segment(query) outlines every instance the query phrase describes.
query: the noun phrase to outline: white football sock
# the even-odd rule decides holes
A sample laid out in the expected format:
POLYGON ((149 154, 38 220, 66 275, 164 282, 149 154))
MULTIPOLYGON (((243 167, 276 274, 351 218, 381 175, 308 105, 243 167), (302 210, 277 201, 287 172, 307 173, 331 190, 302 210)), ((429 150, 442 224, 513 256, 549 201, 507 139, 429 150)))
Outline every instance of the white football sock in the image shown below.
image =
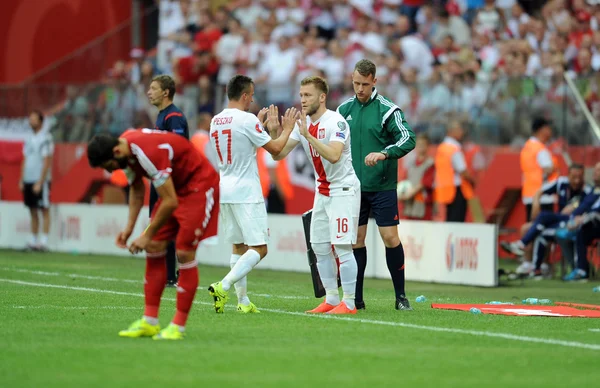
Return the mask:
POLYGON ((42 234, 40 240, 40 245, 45 246, 47 246, 48 242, 48 235, 46 234, 42 234))
POLYGON ((34 233, 30 234, 30 245, 34 245, 33 246, 37 245, 38 241, 38 237, 37 234, 32 234, 34 233))
POLYGON ((178 331, 182 333, 185 332, 185 326, 180 326, 173 323, 170 324, 174 326, 178 329, 178 331))
MULTIPOLYGON (((245 276, 234 284, 235 289, 238 300, 238 304, 241 304, 247 306, 251 303, 247 295, 247 276, 245 276)), ((237 254, 232 254, 230 258, 230 268, 234 268, 235 265, 240 258, 242 256, 237 254)))
POLYGON ((158 318, 153 317, 143 316, 143 318, 148 324, 153 325, 157 325, 159 322, 158 318))
POLYGON ((338 287, 337 286, 337 265, 331 252, 327 255, 316 255, 317 259, 317 267, 321 281, 326 291, 326 303, 331 305, 336 306, 340 303, 338 287))
POLYGON ((231 287, 231 285, 235 284, 241 279, 245 277, 261 260, 260 255, 258 252, 252 249, 248 249, 246 253, 242 255, 234 266, 231 270, 225 277, 222 281, 223 290, 228 291, 231 287))
POLYGON ((340 262, 340 275, 342 288, 344 295, 343 300, 349 309, 351 310, 355 308, 355 296, 356 282, 358 270, 357 264, 353 253, 348 253, 339 258, 340 262))

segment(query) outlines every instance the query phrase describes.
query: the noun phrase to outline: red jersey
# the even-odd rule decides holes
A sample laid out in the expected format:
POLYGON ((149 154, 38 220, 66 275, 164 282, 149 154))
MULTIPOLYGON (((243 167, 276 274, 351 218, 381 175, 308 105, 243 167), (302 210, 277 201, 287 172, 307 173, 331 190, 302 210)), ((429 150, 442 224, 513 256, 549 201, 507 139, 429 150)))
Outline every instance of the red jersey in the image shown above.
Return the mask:
POLYGON ((155 187, 160 187, 171 176, 177 195, 182 196, 191 192, 197 192, 209 186, 213 186, 219 182, 219 176, 206 157, 197 152, 191 142, 179 135, 170 132, 147 129, 142 129, 141 131, 129 130, 122 134, 121 138, 127 140, 131 155, 128 162, 128 166, 125 170, 130 184, 144 176, 150 179, 155 187))

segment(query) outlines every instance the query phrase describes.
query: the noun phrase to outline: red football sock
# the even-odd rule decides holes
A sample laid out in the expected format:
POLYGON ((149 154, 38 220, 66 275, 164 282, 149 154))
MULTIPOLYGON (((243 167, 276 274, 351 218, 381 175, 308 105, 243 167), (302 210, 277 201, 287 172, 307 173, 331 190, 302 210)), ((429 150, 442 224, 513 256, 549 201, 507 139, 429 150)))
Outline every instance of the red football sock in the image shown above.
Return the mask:
POLYGON ((174 324, 180 326, 185 326, 187 319, 193 303, 194 298, 199 282, 199 277, 197 265, 197 260, 191 262, 179 265, 179 275, 177 291, 176 309, 176 313, 172 322, 174 324))
POLYGON ((146 263, 146 271, 144 287, 145 301, 145 307, 144 316, 155 318, 158 318, 158 314, 161 297, 167 281, 166 252, 154 253, 147 254, 146 263))

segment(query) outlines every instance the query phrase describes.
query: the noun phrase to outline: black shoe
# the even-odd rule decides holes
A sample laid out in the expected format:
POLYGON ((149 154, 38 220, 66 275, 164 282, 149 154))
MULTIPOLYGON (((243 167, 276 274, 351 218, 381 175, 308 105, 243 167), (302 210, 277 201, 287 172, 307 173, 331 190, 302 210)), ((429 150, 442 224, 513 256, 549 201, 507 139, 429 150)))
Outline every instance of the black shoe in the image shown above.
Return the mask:
POLYGON ((166 287, 173 288, 177 287, 177 281, 175 280, 168 280, 166 284, 166 287))
POLYGON ((357 310, 365 310, 366 308, 365 302, 363 301, 355 301, 355 305, 357 310))
POLYGON ((407 311, 413 310, 408 300, 405 296, 406 295, 401 295, 400 297, 396 299, 395 305, 395 309, 398 310, 409 310, 407 311))

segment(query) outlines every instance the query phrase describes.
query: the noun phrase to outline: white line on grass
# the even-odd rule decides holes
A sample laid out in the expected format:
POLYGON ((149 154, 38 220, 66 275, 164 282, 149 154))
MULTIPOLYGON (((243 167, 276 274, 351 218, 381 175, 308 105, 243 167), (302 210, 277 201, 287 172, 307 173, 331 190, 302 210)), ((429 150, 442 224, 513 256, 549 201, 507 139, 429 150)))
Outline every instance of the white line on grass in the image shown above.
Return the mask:
POLYGON ((118 310, 140 310, 140 307, 115 306, 67 306, 45 305, 39 305, 37 306, 11 306, 15 309, 54 309, 77 310, 92 310, 97 309, 118 310))
POLYGON ((93 280, 113 281, 117 282, 132 283, 142 283, 142 280, 123 279, 106 277, 75 274, 65 274, 57 272, 49 272, 45 271, 29 270, 16 268, 2 267, 1 270, 11 271, 15 272, 35 274, 37 275, 58 276, 62 276, 74 278, 79 278, 93 280))
POLYGON ((594 332, 600 332, 600 328, 590 328, 589 331, 594 332))
MULTIPOLYGON (((368 324, 412 328, 412 329, 460 334, 484 337, 499 338, 523 342, 539 343, 553 345, 594 350, 600 350, 600 345, 571 341, 517 335, 506 333, 490 332, 441 327, 420 325, 398 322, 385 321, 335 316, 321 315, 317 314, 311 315, 305 313, 274 309, 261 308, 262 311, 296 316, 344 321, 368 324)), ((119 295, 143 297, 143 294, 91 288, 39 283, 10 279, 6 279, 0 278, 0 282, 3 282, 27 286, 53 288, 119 295)), ((195 301, 194 304, 207 305, 212 305, 212 303, 195 301)), ((165 300, 174 301, 174 298, 162 298, 165 300)))
MULTIPOLYGON (((62 276, 74 278, 79 278, 91 280, 97 280, 117 282, 143 284, 142 280, 126 279, 106 277, 75 274, 66 274, 58 272, 52 272, 6 267, 0 267, 0 270, 2 270, 23 273, 28 273, 37 275, 58 276, 62 276)), ((248 292, 248 295, 259 297, 283 299, 292 299, 301 300, 314 299, 306 296, 274 295, 260 293, 248 292)), ((201 290, 205 290, 207 287, 197 287, 201 290)))

